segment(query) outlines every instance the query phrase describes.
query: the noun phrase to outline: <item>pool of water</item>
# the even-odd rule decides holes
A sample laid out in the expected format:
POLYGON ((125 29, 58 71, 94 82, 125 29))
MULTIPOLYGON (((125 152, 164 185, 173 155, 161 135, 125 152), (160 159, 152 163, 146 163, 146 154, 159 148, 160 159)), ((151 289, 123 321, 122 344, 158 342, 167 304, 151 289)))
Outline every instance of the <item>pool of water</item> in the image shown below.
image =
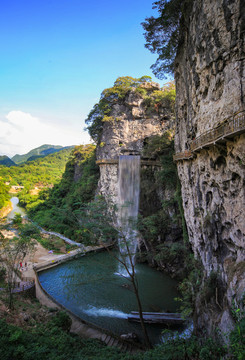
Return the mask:
MULTIPOLYGON (((139 324, 128 322, 127 315, 132 311, 138 311, 136 298, 129 280, 121 275, 118 262, 112 255, 106 252, 89 254, 79 259, 73 260, 50 269, 39 273, 39 279, 44 289, 60 303, 80 317, 85 320, 107 329, 119 335, 131 332, 135 333, 141 338, 141 328, 139 324)), ((138 264, 136 267, 136 273, 141 301, 143 307, 143 311, 170 312, 176 312, 178 305, 173 299, 179 295, 177 291, 177 282, 169 277, 144 264, 138 264)), ((147 327, 152 344, 160 342, 161 337, 161 333, 164 328, 162 325, 148 325, 147 327)))

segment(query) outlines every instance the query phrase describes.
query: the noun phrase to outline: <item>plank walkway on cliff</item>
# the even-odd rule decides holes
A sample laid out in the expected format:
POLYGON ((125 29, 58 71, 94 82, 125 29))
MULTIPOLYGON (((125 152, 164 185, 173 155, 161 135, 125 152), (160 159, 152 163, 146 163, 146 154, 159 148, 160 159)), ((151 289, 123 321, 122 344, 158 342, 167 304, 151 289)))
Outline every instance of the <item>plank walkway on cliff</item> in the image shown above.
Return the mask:
MULTIPOLYGON (((96 161, 97 166, 98 165, 118 165, 119 162, 118 159, 100 159, 96 161)), ((160 167, 162 166, 161 162, 155 160, 151 160, 141 159, 140 164, 142 166, 153 166, 160 167)))
POLYGON ((215 128, 208 131, 202 134, 198 137, 190 142, 190 150, 186 150, 183 152, 176 153, 173 157, 174 161, 184 160, 188 160, 193 158, 195 152, 197 152, 204 148, 206 148, 217 143, 222 143, 228 139, 241 134, 245 132, 245 110, 235 114, 227 119, 221 124, 215 128))

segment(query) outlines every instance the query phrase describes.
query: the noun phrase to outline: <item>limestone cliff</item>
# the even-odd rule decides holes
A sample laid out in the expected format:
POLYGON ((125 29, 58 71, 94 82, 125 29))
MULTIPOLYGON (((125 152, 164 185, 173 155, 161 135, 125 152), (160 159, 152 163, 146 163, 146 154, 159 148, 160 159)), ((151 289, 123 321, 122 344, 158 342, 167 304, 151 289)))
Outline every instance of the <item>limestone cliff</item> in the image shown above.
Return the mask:
POLYGON ((178 160, 178 171, 182 187, 183 204, 190 242, 196 256, 200 258, 204 269, 203 288, 212 274, 216 274, 219 284, 216 288, 212 298, 205 304, 198 298, 196 304, 196 324, 198 329, 212 333, 217 326, 226 332, 232 325, 231 306, 241 307, 245 286, 244 267, 245 226, 244 215, 245 205, 244 186, 245 164, 244 103, 245 79, 245 16, 244 1, 232 0, 195 0, 193 4, 188 31, 184 35, 184 41, 178 50, 175 73, 176 85, 176 130, 175 145, 176 153, 182 153, 187 150, 188 159, 178 160), (216 128, 216 136, 203 138, 202 146, 194 146, 203 134, 216 128), (224 124, 229 124, 230 135, 218 136, 218 131, 224 129, 224 124), (240 122, 240 131, 235 131, 232 127, 238 117, 240 122), (237 118, 231 117, 238 112, 237 118))
MULTIPOLYGON (((116 205, 117 201, 118 192, 117 188, 118 184, 118 161, 119 155, 126 154, 138 154, 142 155, 143 148, 145 143, 149 137, 157 134, 161 135, 173 125, 174 119, 173 113, 166 107, 158 107, 150 110, 144 103, 144 97, 138 92, 131 89, 123 100, 115 102, 111 107, 110 120, 103 123, 103 129, 100 143, 97 147, 97 162, 100 166, 100 171, 99 190, 106 198, 110 198, 116 205)), ((159 84, 150 82, 141 84, 141 88, 146 89, 149 95, 155 90, 160 90, 159 84)))
MULTIPOLYGON (((163 215, 162 202, 172 201, 175 191, 174 184, 170 189, 157 180, 158 176, 161 171, 161 163, 154 152, 150 150, 146 151, 147 147, 156 136, 160 139, 163 134, 169 134, 171 141, 171 134, 173 135, 174 114, 173 110, 166 101, 159 103, 154 101, 154 95, 156 91, 160 93, 160 86, 152 82, 145 82, 140 85, 140 89, 144 90, 143 95, 134 89, 130 89, 127 93, 124 99, 117 99, 111 106, 109 121, 104 121, 99 145, 97 147, 97 162, 100 166, 100 178, 98 187, 98 191, 108 200, 117 205, 118 203, 118 175, 119 171, 118 164, 119 155, 125 155, 136 154, 141 156, 140 196, 139 213, 144 218, 154 214, 155 218, 150 220, 156 223, 160 221, 160 216, 156 213, 161 210, 161 214, 164 218, 164 223, 159 225, 160 233, 156 235, 154 239, 150 234, 147 238, 142 235, 141 242, 141 249, 145 254, 145 249, 148 255, 143 259, 154 265, 163 268, 172 275, 176 275, 176 265, 179 269, 181 264, 176 264, 177 259, 174 259, 172 264, 153 257, 158 254, 157 246, 165 242, 171 242, 182 241, 182 233, 181 220, 178 216, 178 207, 174 201, 167 207, 163 215)), ((167 147, 167 153, 172 150, 167 147)), ((142 233, 145 228, 142 224, 142 233)))

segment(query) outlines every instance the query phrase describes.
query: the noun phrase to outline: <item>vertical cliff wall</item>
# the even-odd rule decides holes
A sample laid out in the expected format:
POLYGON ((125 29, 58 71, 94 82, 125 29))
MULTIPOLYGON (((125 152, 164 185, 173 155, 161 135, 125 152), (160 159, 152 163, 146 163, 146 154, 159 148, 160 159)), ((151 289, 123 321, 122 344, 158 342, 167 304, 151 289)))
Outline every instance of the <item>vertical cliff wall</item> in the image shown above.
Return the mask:
MULTIPOLYGON (((231 129, 231 134, 217 142, 209 140, 209 145, 193 152, 190 160, 178 160, 178 173, 181 181, 184 212, 191 244, 196 256, 200 258, 204 269, 203 289, 214 273, 217 280, 212 296, 206 301, 201 301, 199 296, 196 304, 197 326, 199 330, 206 330, 211 334, 217 325, 226 332, 232 325, 232 319, 230 310, 232 306, 242 306, 242 299, 245 286, 244 269, 245 223, 244 219, 245 201, 245 138, 244 129, 236 133, 231 129)), ((238 112, 241 120, 244 116, 245 104, 244 96, 245 92, 245 16, 244 1, 232 0, 195 0, 193 4, 189 27, 184 36, 184 43, 180 46, 177 54, 175 75, 176 81, 176 114, 177 118, 176 129, 175 147, 176 153, 181 153, 191 148, 194 141, 201 135, 223 123, 226 119, 238 112)))

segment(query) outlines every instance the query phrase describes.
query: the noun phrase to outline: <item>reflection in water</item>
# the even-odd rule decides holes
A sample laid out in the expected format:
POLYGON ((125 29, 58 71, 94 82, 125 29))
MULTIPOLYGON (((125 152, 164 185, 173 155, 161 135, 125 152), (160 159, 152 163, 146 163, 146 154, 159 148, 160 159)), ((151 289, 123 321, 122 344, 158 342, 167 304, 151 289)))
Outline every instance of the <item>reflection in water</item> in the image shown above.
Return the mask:
MULTIPOLYGON (((50 269, 39 274, 40 281, 44 289, 59 302, 85 320, 112 331, 120 335, 126 333, 133 332, 137 334, 141 337, 141 328, 139 324, 127 322, 126 316, 132 311, 137 311, 137 302, 130 281, 116 274, 118 266, 118 261, 111 255, 106 252, 95 254, 89 254, 77 260, 73 260, 50 269)), ((143 311, 172 312, 177 312, 177 304, 173 299, 179 295, 176 289, 178 283, 169 277, 143 264, 137 264, 136 266, 139 289, 141 300, 143 307, 143 311)), ((160 342, 162 326, 156 325, 148 325, 148 329, 151 340, 154 343, 160 342)))

